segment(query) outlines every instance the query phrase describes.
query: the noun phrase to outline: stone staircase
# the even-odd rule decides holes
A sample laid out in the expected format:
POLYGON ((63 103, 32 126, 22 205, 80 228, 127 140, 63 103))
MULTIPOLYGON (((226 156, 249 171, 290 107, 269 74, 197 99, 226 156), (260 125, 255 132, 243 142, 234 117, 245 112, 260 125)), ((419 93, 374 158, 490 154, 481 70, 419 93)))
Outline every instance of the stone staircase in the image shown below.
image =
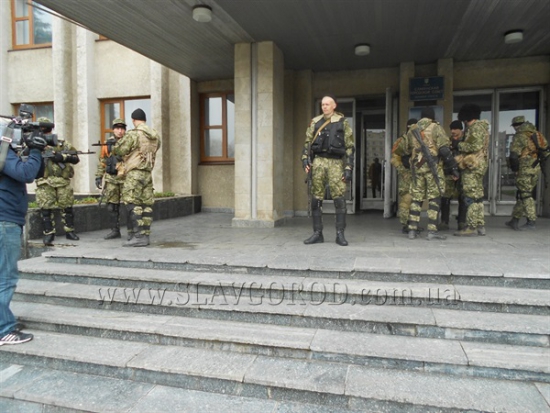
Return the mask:
POLYGON ((495 277, 490 275, 386 274, 379 273, 256 268, 221 265, 106 258, 99 255, 85 258, 59 253, 20 262, 21 277, 12 308, 21 321, 36 339, 23 345, 0 347, 0 411, 37 411, 55 406, 65 411, 280 412, 550 412, 550 276, 495 277))

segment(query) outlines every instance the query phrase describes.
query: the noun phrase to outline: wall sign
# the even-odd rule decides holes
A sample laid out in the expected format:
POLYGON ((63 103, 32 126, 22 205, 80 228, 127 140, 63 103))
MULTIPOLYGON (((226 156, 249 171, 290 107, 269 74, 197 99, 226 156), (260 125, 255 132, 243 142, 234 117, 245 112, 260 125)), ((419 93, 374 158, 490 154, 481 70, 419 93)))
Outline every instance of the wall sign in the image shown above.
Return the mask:
POLYGON ((409 91, 410 101, 435 100, 439 100, 444 98, 444 76, 436 76, 438 77, 433 77, 411 78, 409 82, 409 91))

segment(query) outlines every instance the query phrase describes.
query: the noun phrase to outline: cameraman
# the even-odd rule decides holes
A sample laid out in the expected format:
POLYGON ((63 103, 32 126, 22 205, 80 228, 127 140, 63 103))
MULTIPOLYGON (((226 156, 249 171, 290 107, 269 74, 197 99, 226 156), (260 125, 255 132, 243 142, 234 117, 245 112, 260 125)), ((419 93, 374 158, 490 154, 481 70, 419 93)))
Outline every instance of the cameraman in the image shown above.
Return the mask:
POLYGON ((27 144, 30 149, 27 161, 23 162, 10 144, 8 148, 4 166, 0 173, 0 346, 6 344, 18 344, 32 340, 33 335, 21 332, 16 327, 17 323, 14 316, 9 307, 19 276, 17 265, 21 251, 21 239, 22 231, 28 206, 26 183, 32 183, 39 173, 42 165, 42 152, 46 146, 45 140, 40 137, 33 137, 27 144))
MULTIPOLYGON (((75 148, 69 143, 60 138, 52 139, 52 127, 41 127, 49 146, 46 148, 44 176, 36 181, 36 201, 41 211, 43 226, 43 244, 51 247, 55 238, 55 223, 53 209, 60 209, 67 240, 79 240, 79 236, 75 235, 73 206, 74 202, 74 193, 69 181, 74 175, 73 165, 79 163, 79 158, 77 154, 68 154, 69 151, 76 152, 75 148)), ((38 118, 38 122, 51 123, 49 118, 38 118)))

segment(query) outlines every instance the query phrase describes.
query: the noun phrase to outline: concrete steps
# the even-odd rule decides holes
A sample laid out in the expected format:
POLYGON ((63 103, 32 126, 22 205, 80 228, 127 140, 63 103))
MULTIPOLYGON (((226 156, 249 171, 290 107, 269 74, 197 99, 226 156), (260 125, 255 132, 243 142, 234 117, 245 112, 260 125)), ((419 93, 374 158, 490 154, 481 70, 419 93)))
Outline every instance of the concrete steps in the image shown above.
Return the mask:
MULTIPOLYGON (((147 394, 140 402, 117 411, 137 411, 155 398, 148 394, 170 394, 174 400, 185 400, 183 412, 195 397, 215 406, 226 404, 236 407, 224 411, 324 412, 379 411, 465 411, 550 412, 550 295, 543 276, 521 277, 495 282, 496 277, 486 276, 452 278, 444 274, 425 276, 402 273, 397 281, 390 276, 335 272, 281 271, 209 265, 191 267, 173 262, 143 262, 105 259, 99 256, 81 259, 59 254, 55 257, 33 259, 20 262, 21 276, 13 306, 14 312, 36 338, 25 345, 0 347, 0 365, 10 369, 46 369, 49 374, 60 376, 77 387, 88 381, 114 380, 123 388, 143 387, 147 394)), ((20 401, 31 410, 49 398, 53 404, 78 411, 75 403, 60 402, 60 390, 53 388, 33 398, 31 390, 0 394, 0 405, 20 401)))

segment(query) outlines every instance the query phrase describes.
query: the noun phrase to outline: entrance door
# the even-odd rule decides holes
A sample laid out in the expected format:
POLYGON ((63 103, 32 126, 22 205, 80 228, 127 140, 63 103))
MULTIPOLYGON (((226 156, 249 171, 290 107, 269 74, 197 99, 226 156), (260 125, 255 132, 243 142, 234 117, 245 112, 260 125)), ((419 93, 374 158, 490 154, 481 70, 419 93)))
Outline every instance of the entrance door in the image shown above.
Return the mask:
MULTIPOLYGON (((510 216, 516 200, 515 174, 510 170, 507 162, 511 142, 515 132, 511 125, 511 121, 514 116, 523 115, 540 130, 542 101, 542 88, 524 88, 520 89, 511 89, 489 90, 470 92, 460 92, 455 94, 453 104, 454 108, 453 119, 457 119, 457 114, 461 106, 465 103, 475 103, 482 108, 481 118, 490 121, 489 167, 484 180, 484 202, 486 214, 502 216, 510 216)), ((541 196, 540 185, 537 185, 537 213, 541 212, 541 196)))
POLYGON ((387 218, 393 216, 392 207, 395 191, 395 180, 392 176, 392 170, 390 162, 393 131, 394 127, 393 123, 395 106, 391 89, 388 88, 385 96, 357 100, 358 113, 360 117, 361 141, 359 148, 358 160, 360 160, 361 173, 359 189, 360 195, 360 210, 378 210, 383 211, 383 216, 387 218))

